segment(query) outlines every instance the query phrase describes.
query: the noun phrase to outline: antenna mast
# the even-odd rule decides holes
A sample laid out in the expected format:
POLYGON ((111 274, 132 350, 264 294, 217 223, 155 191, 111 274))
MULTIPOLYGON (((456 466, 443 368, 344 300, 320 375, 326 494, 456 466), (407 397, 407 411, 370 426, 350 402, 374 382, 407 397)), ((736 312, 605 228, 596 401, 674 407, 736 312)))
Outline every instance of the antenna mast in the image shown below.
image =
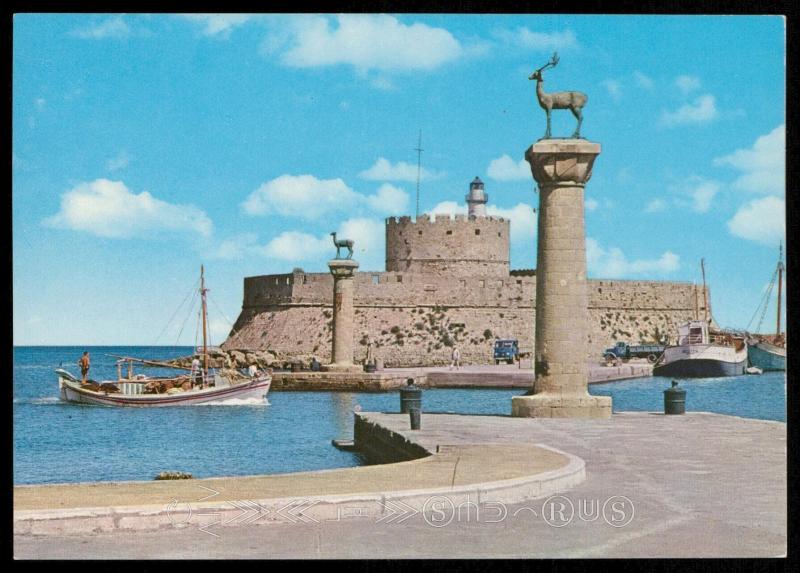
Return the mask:
POLYGON ((420 218, 419 217, 419 198, 420 186, 421 164, 421 154, 423 150, 421 147, 421 128, 419 132, 418 145, 416 149, 418 156, 418 165, 416 187, 416 219, 420 218))
POLYGON ((782 286, 782 275, 784 268, 782 260, 782 242, 781 242, 779 254, 778 271, 778 281, 777 304, 777 316, 776 337, 779 337, 781 333, 781 308, 782 286))
POLYGON ((204 384, 208 374, 208 363, 207 340, 207 308, 206 297, 207 289, 205 288, 204 277, 204 266, 201 264, 201 278, 200 289, 202 304, 202 319, 203 341, 203 360, 204 384))
POLYGON ((705 259, 701 258, 701 267, 703 282, 703 288, 704 310, 704 321, 708 324, 708 315, 706 282, 705 275, 704 260, 705 259))

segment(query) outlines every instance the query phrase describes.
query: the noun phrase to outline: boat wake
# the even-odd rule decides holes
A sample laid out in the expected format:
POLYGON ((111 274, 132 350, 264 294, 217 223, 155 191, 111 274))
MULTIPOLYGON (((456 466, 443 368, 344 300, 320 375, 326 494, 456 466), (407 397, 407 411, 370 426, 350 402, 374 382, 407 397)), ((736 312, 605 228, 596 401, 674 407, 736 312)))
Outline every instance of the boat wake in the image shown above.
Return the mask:
POLYGON ((19 404, 49 405, 59 404, 63 404, 62 400, 58 397, 52 396, 47 397, 31 398, 25 398, 21 399, 15 398, 12 403, 19 404))
POLYGON ((223 406, 270 406, 269 400, 256 398, 231 398, 226 400, 192 405, 194 407, 223 406))

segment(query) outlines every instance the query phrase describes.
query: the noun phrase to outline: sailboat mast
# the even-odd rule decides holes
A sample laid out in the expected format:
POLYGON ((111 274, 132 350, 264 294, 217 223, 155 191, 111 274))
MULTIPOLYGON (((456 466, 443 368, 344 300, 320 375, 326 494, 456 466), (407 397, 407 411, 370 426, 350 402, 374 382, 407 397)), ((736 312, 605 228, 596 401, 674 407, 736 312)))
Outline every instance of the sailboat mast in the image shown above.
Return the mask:
POLYGON ((778 291, 777 298, 777 317, 776 336, 780 336, 781 332, 781 309, 782 287, 782 273, 783 269, 782 256, 782 245, 781 245, 779 257, 778 268, 778 291))
POLYGON ((697 320, 699 319, 699 311, 698 292, 696 286, 696 285, 693 281, 694 303, 694 319, 697 320))
POLYGON ((201 282, 200 286, 202 305, 202 323, 203 345, 203 359, 204 379, 207 375, 208 371, 207 335, 207 313, 206 290, 204 282, 204 266, 201 264, 201 282))
POLYGON ((704 318, 705 322, 708 322, 708 315, 707 296, 706 283, 704 265, 704 260, 705 259, 701 258, 701 269, 703 281, 703 288, 704 310, 704 318))

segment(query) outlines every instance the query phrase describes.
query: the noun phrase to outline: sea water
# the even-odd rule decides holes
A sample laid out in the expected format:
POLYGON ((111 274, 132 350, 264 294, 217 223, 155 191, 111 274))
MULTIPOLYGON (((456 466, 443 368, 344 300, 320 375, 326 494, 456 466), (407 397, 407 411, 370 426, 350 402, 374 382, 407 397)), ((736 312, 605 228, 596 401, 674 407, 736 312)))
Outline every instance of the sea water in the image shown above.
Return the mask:
MULTIPOLYGON (((135 409, 72 404, 59 401, 55 368, 61 367, 78 375, 77 361, 85 349, 91 354, 90 380, 116 379, 116 355, 164 360, 192 353, 192 348, 136 347, 18 347, 14 349, 13 395, 14 484, 125 480, 149 480, 165 469, 189 472, 196 477, 281 473, 354 466, 363 464, 357 453, 340 451, 331 445, 331 440, 352 438, 354 410, 399 412, 399 393, 270 392, 268 400, 218 405, 135 409)), ((680 386, 687 390, 687 411, 706 411, 785 422, 785 377, 783 372, 763 375, 681 381, 680 386)), ((423 411, 474 414, 510 415, 511 398, 523 391, 495 389, 430 389, 423 392, 423 411)), ((612 396, 614 411, 663 411, 663 390, 670 386, 670 378, 644 378, 590 386, 590 394, 612 396)), ((148 369, 150 375, 160 371, 148 369)))

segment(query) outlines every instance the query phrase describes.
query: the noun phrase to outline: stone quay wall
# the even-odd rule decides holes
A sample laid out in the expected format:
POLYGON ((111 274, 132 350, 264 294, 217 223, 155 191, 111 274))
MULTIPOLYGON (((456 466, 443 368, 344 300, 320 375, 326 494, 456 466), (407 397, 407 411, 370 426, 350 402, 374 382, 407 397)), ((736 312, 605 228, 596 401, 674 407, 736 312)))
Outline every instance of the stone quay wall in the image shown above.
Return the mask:
MULTIPOLYGON (((358 362, 366 357, 367 334, 373 338, 376 357, 387 366, 424 366, 448 364, 454 344, 459 347, 463 363, 483 364, 492 362, 494 338, 517 338, 522 350, 534 350, 536 276, 530 272, 500 276, 454 277, 447 273, 357 272, 355 276, 354 359, 358 362)), ((223 348, 227 350, 269 350, 283 357, 315 355, 323 364, 330 359, 331 342, 333 277, 328 273, 306 273, 298 269, 292 273, 246 278, 243 309, 223 348)), ((703 316, 703 289, 686 283, 660 281, 588 280, 589 308, 588 359, 600 359, 602 350, 620 340, 635 344, 652 342, 669 336, 674 342, 677 324, 694 317, 695 299, 703 316)))
POLYGON ((431 217, 423 214, 415 221, 408 217, 386 218, 386 271, 417 273, 442 272, 455 276, 469 276, 486 275, 507 276, 509 272, 509 243, 510 221, 503 218, 489 217, 469 217, 465 215, 431 217))

